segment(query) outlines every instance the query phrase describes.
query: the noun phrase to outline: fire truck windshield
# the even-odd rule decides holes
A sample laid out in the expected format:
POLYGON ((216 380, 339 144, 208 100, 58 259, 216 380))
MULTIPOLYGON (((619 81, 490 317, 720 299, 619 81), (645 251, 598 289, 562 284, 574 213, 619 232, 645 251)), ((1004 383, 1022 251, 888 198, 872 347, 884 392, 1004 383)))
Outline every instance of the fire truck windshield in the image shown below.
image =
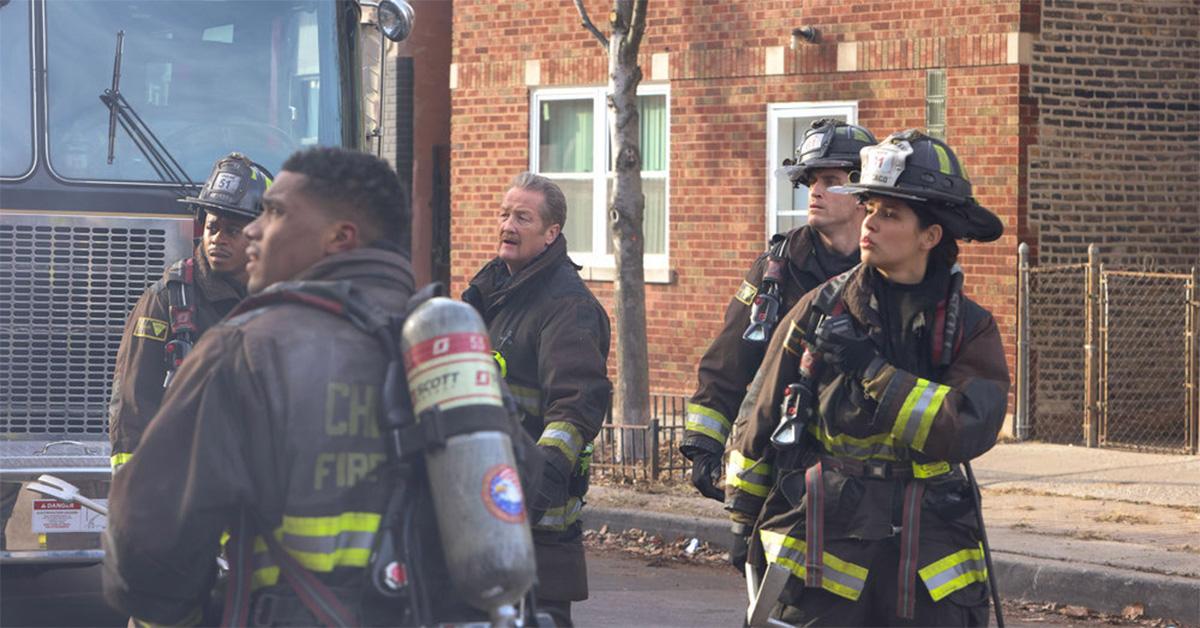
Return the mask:
POLYGON ((30 2, 25 0, 0 5, 0 41, 4 42, 4 53, 0 55, 0 177, 16 177, 27 173, 33 164, 33 125, 32 121, 33 83, 30 42, 31 28, 30 2))
POLYGON ((118 130, 115 160, 107 164, 109 110, 98 97, 111 86, 118 31, 125 31, 119 91, 193 181, 203 181, 217 158, 236 149, 275 171, 294 150, 313 144, 342 145, 342 112, 339 95, 338 29, 334 2, 264 2, 256 0, 188 1, 79 0, 46 3, 48 156, 54 172, 67 180, 158 182, 155 171, 127 134, 118 130))

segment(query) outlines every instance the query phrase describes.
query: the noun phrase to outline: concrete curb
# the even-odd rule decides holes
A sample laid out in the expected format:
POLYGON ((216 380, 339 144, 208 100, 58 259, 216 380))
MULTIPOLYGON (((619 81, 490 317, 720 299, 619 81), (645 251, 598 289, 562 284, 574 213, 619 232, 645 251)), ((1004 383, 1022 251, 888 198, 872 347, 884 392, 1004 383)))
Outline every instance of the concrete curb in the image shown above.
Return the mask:
MULTIPOLYGON (((1001 593, 1007 598, 1081 606, 1105 613, 1120 614, 1127 604, 1143 603, 1147 616, 1181 621, 1190 624, 1200 623, 1200 580, 1167 576, 1079 562, 1075 563, 994 551, 993 560, 1001 593)), ((635 528, 668 539, 694 537, 726 550, 731 542, 728 522, 717 519, 613 508, 589 507, 584 511, 583 522, 585 529, 597 530, 606 525, 611 533, 635 528)))

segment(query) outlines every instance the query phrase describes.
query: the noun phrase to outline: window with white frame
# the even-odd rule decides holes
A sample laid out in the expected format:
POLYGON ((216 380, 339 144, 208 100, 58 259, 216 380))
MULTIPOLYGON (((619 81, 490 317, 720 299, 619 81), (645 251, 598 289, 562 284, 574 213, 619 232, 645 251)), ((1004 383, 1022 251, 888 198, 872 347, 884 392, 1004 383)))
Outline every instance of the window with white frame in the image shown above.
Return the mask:
MULTIPOLYGON (((609 267, 613 265, 611 240, 608 234, 607 209, 615 179, 612 169, 605 88, 546 88, 532 93, 530 170, 555 180, 562 188, 568 200, 568 215, 564 233, 572 259, 586 266, 609 267)), ((643 190, 645 201, 644 223, 645 249, 644 263, 647 268, 667 268, 669 102, 667 85, 643 85, 638 90, 643 190)))
POLYGON ((794 187, 785 176, 774 174, 786 158, 794 158, 796 147, 801 144, 805 133, 813 122, 825 118, 833 118, 853 124, 857 124, 857 102, 820 102, 816 103, 786 103, 768 104, 767 179, 767 239, 777 233, 783 233, 807 223, 808 188, 804 186, 794 187))

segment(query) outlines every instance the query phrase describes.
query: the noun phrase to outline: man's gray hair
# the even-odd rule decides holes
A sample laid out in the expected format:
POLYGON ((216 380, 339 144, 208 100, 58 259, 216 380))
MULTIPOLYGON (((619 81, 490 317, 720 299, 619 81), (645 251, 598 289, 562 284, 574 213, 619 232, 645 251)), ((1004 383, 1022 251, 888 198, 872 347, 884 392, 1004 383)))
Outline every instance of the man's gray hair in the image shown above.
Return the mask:
POLYGON ((544 201, 540 208, 540 215, 546 227, 557 224, 564 228, 567 216, 567 202, 564 194, 560 187, 552 180, 544 176, 527 171, 519 174, 511 181, 510 188, 517 188, 537 192, 542 194, 544 201))

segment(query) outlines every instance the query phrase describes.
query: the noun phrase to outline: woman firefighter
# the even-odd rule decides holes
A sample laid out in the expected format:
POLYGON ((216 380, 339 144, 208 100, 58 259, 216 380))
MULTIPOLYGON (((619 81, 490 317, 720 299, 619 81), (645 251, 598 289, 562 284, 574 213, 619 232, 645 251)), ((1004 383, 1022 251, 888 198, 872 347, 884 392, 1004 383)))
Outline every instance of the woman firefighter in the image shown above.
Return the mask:
POLYGON ((859 194, 868 208, 860 239, 862 263, 806 295, 791 310, 776 334, 729 443, 727 502, 737 532, 748 541, 750 563, 761 573, 771 564, 791 572, 772 617, 795 625, 983 625, 988 621, 987 572, 974 490, 959 466, 991 449, 1004 419, 1010 381, 999 331, 992 314, 964 296, 956 240, 995 241, 1004 230, 998 217, 977 203, 959 160, 945 142, 909 130, 862 150, 862 172, 856 181, 834 191, 859 194))

